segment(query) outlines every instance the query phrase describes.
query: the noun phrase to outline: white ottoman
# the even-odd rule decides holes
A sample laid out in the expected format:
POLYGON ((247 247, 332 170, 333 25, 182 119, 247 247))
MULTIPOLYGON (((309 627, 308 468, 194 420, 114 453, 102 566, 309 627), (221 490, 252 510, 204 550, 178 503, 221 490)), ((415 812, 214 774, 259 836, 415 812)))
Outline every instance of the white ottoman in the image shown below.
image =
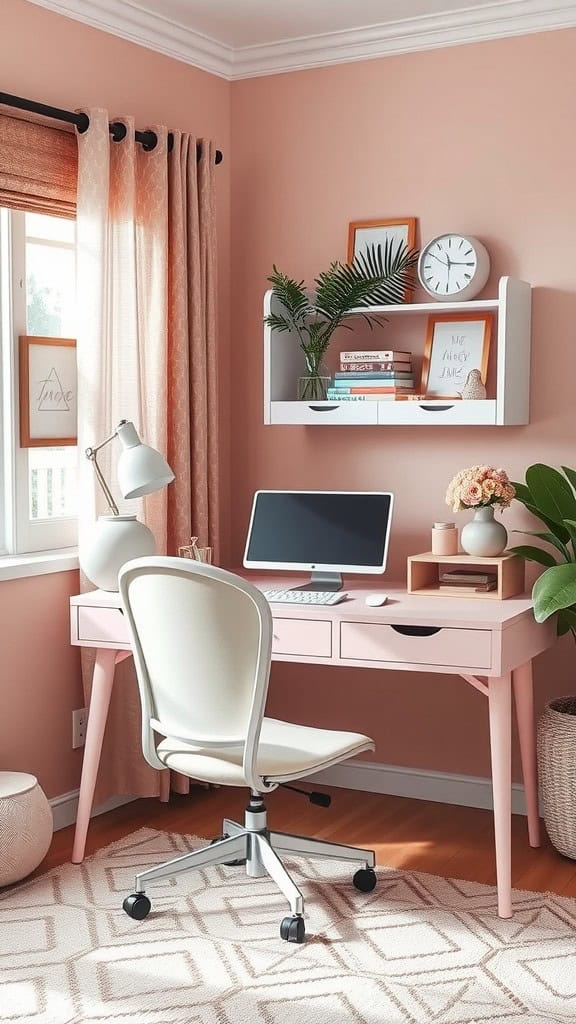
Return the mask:
POLYGON ((21 880, 38 866, 48 851, 53 833, 53 821, 52 812, 46 796, 33 775, 16 772, 0 771, 0 886, 5 886, 21 880))

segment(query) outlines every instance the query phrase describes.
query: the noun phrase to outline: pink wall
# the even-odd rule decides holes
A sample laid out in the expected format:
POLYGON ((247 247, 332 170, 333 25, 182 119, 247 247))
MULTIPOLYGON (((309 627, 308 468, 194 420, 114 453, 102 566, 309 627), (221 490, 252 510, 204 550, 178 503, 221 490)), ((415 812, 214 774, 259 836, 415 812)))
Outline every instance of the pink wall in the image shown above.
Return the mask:
MULTIPOLYGON (((222 526, 226 551, 229 532, 229 422, 228 409, 230 214, 230 84, 217 77, 20 0, 2 0, 2 30, 0 34, 0 63, 4 91, 68 109, 86 106, 106 107, 112 115, 132 113, 139 127, 160 123, 213 138, 224 154, 224 162, 217 168, 220 301, 221 411, 221 452, 222 526)), ((68 597, 78 589, 77 574, 68 573, 0 583, 0 648, 2 652, 0 735, 0 768, 27 769, 36 773, 50 797, 78 786, 81 759, 78 751, 71 751, 71 709, 81 705, 78 657, 69 646, 68 597)))
MULTIPOLYGON (((232 202, 233 306, 233 547, 239 563, 252 493, 255 488, 392 488, 397 500, 388 579, 404 577, 406 555, 428 549, 430 522, 447 517, 444 490, 455 470, 480 461, 506 466, 514 479, 533 461, 575 465, 576 422, 574 418, 576 291, 574 272, 576 145, 571 127, 576 86, 576 31, 569 30, 237 82, 231 91, 234 167, 232 202), (334 258, 345 258, 348 221, 398 215, 417 215, 421 242, 447 229, 479 235, 491 253, 493 273, 486 294, 493 294, 499 274, 522 276, 534 285, 531 425, 517 428, 336 428, 263 427, 262 422, 262 296, 272 264, 309 281, 334 258)), ((273 668, 273 712, 297 719, 366 730, 377 739, 377 761, 488 776, 486 716, 479 695, 453 679, 283 666, 273 668)), ((567 639, 537 664, 538 700, 573 689, 573 648, 567 639)), ((520 509, 504 516, 508 526, 524 523, 520 509)), ((380 336, 393 346, 392 324, 380 336)))

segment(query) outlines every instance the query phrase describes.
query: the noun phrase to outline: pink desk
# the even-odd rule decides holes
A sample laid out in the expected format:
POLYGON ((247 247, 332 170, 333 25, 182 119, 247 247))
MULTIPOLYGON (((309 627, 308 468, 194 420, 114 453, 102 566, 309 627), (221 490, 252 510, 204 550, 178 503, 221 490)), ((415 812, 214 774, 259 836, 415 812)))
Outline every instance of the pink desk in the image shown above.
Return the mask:
MULTIPOLYGON (((361 582, 345 583, 349 599, 332 607, 300 607, 272 605, 274 624, 273 656, 274 660, 368 668, 457 674, 487 698, 489 715, 499 915, 511 917, 511 694, 514 690, 527 811, 529 843, 539 846, 539 829, 532 679, 532 659, 555 642, 555 623, 536 624, 528 595, 503 601, 408 595, 404 588, 385 585, 390 600, 382 608, 368 608, 364 602, 365 595, 380 588, 361 582)), ((71 598, 71 642, 76 645, 97 648, 82 775, 73 856, 75 864, 82 861, 116 663, 130 655, 128 632, 117 593, 98 591, 71 598)), ((262 589, 298 585, 298 578, 243 574, 262 589)))

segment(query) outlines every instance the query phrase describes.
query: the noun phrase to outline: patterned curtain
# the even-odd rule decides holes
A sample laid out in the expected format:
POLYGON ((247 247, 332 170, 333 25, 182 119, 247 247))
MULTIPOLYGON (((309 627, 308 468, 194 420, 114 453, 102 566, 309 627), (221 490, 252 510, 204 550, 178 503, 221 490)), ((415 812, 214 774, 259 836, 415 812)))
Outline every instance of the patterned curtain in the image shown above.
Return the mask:
MULTIPOLYGON (((128 130, 122 142, 110 141, 107 111, 89 110, 89 131, 78 135, 78 188, 77 205, 78 283, 79 452, 107 437, 121 419, 133 420, 142 440, 166 454, 177 478, 171 486, 139 501, 122 502, 115 491, 115 468, 120 445, 110 444, 98 459, 122 512, 135 512, 154 532, 158 552, 177 553, 177 547, 188 542, 191 532, 206 538, 217 548, 215 321, 215 246, 212 145, 205 144, 205 158, 196 166, 196 140, 179 133, 173 153, 168 157, 167 129, 154 125, 159 143, 148 153, 135 141, 133 118, 121 118, 128 130)), ((132 662, 128 660, 117 667, 95 798, 97 803, 116 793, 143 796, 167 794, 169 774, 156 772, 142 758, 140 743, 140 708, 132 662)), ((81 530, 92 523, 97 512, 104 511, 89 462, 81 458, 81 530)), ((87 656, 83 665, 87 690, 91 685, 91 664, 87 656)), ((188 788, 182 779, 177 788, 188 788)))

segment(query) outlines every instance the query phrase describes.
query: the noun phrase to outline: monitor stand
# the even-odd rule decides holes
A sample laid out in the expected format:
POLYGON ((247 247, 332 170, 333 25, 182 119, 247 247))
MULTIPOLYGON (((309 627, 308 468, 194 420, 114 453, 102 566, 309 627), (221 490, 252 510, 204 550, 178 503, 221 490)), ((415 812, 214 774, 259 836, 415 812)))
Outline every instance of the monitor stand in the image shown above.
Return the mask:
POLYGON ((312 572, 310 582, 302 586, 295 587, 289 589, 300 591, 308 591, 335 592, 341 590, 343 585, 343 579, 341 573, 333 572, 312 572))

